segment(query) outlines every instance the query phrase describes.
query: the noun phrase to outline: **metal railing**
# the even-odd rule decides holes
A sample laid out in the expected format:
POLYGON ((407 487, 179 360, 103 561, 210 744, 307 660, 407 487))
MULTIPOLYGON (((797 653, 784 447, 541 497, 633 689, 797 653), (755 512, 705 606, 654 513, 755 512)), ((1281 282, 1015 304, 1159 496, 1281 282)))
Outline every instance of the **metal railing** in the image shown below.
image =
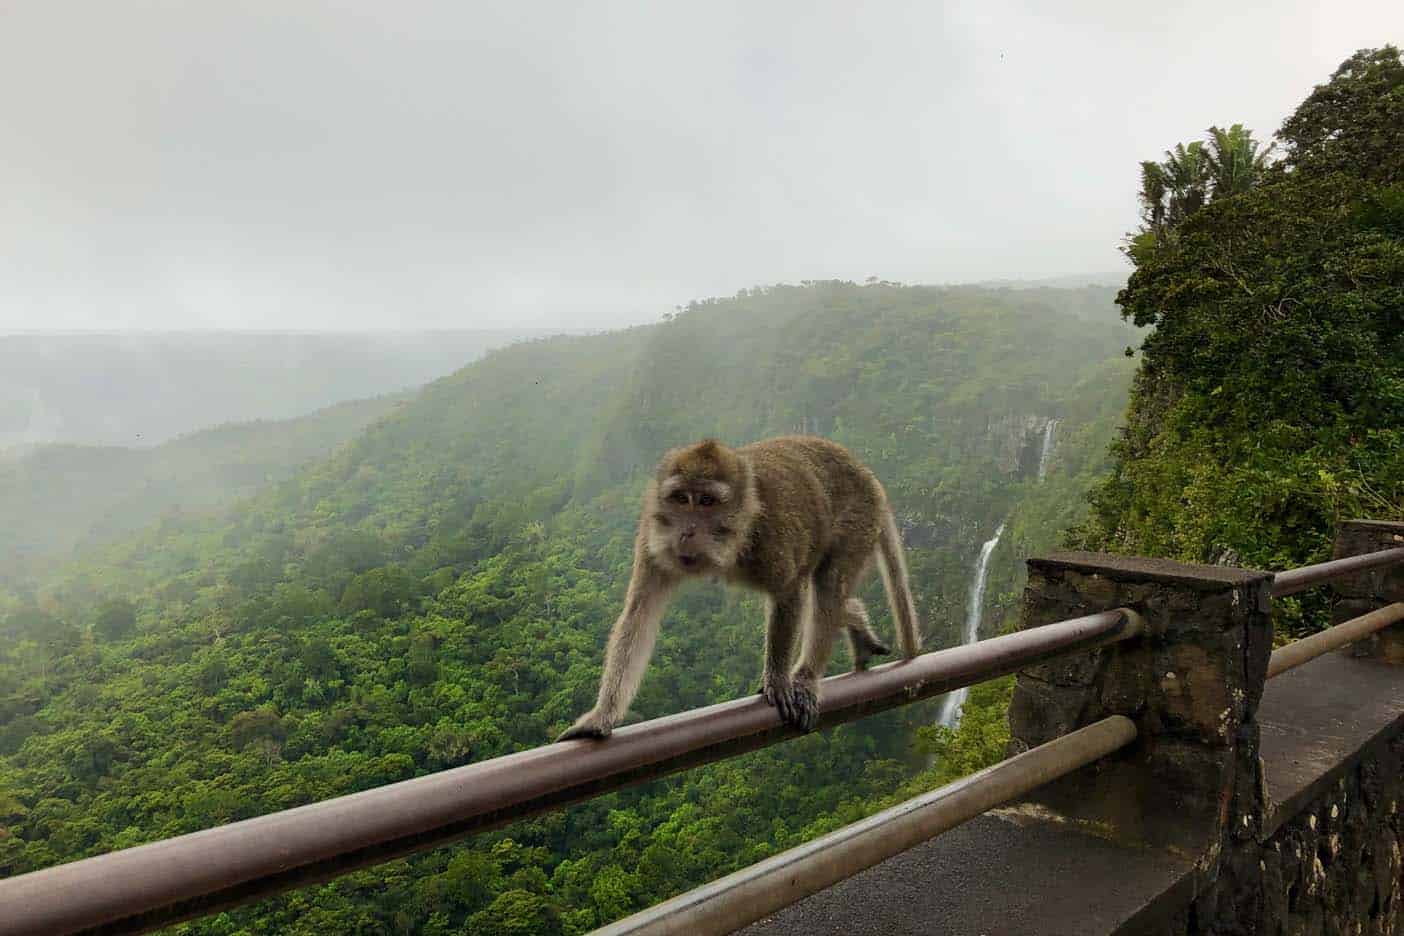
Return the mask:
MULTIPOLYGON (((1271 679, 1327 653, 1358 641, 1404 619, 1404 603, 1394 603, 1280 647, 1271 654, 1266 678, 1271 679)), ((1271 593, 1274 598, 1287 596, 1361 572, 1404 563, 1404 547, 1380 550, 1302 567, 1276 574, 1271 584, 1271 593)))
POLYGON ((1271 587, 1272 598, 1286 597, 1316 586, 1359 572, 1404 562, 1404 546, 1342 558, 1278 573, 1274 576, 1271 587))
MULTIPOLYGON (((462 837, 624 787, 797 737, 800 733, 783 725, 775 709, 753 696, 619 728, 606 743, 582 740, 558 743, 337 798, 30 873, 0 882, 0 935, 143 932, 457 840, 462 837)), ((1134 637, 1144 624, 1135 612, 1119 609, 1060 622, 821 681, 821 729, 1007 674, 1041 661, 1134 637)))
MULTIPOLYGON (((564 742, 0 881, 0 934, 134 933, 154 929, 430 848, 594 796, 797 737, 761 699, 749 697, 620 728, 608 742, 564 742)), ((739 918, 725 904, 766 914, 1132 742, 1136 728, 1122 717, 1105 720, 616 924, 606 932, 722 932, 739 918)), ((1013 672, 1039 662, 1135 637, 1144 632, 1144 621, 1129 609, 1118 609, 1033 628, 822 681, 820 728, 826 728, 1013 672)), ((1393 605, 1274 652, 1271 677, 1404 618, 1404 605, 1393 605)), ((1356 572, 1404 562, 1402 547, 1282 572, 1273 578, 1271 594, 1279 598, 1356 572)))

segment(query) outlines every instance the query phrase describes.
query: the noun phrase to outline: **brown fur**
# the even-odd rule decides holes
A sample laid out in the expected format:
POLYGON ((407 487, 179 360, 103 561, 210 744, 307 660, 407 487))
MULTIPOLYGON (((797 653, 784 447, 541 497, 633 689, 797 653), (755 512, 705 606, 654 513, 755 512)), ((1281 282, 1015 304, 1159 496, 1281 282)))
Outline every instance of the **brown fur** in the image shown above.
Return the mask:
POLYGON ((598 703, 561 737, 606 737, 628 709, 651 652, 670 590, 684 576, 709 575, 768 594, 770 604, 761 692, 788 723, 808 731, 818 723, 817 684, 827 665, 835 636, 842 629, 848 636, 856 669, 864 669, 872 655, 891 652, 871 631, 865 607, 852 595, 874 557, 881 567, 903 654, 909 658, 919 653, 919 634, 900 541, 883 488, 874 475, 839 444, 818 437, 798 436, 771 439, 732 449, 713 439, 667 452, 645 494, 636 543, 634 566, 624 610, 611 631, 598 703), (791 667, 796 636, 803 636, 798 663, 791 667))

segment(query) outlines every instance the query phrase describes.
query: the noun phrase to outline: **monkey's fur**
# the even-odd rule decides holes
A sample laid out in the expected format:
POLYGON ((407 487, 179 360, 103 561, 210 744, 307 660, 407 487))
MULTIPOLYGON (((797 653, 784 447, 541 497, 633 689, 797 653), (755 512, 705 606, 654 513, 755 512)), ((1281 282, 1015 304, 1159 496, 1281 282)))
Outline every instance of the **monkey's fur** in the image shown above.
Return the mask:
POLYGON ((825 670, 837 631, 845 629, 852 649, 854 669, 864 669, 870 657, 891 652, 871 630, 866 609, 852 594, 873 559, 877 559, 897 627, 899 646, 907 659, 919 653, 920 638, 900 537, 883 488, 875 476, 840 445, 819 437, 795 436, 770 439, 733 449, 711 439, 665 453, 646 492, 635 542, 633 570, 623 610, 610 635, 597 703, 559 738, 607 737, 626 713, 642 679, 671 590, 686 576, 710 576, 767 593, 769 600, 765 663, 759 691, 789 725, 812 731, 818 719, 817 685, 825 670), (796 631, 803 632, 799 661, 791 668, 796 631))

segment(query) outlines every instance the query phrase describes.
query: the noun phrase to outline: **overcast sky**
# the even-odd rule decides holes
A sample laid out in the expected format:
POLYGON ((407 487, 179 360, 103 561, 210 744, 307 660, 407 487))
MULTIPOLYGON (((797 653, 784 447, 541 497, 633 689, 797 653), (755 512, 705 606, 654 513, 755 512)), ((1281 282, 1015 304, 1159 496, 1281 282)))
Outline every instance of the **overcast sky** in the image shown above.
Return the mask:
POLYGON ((1355 48, 1404 41, 1404 2, 1125 3, 887 2, 416 2, 4 0, 0 4, 0 329, 599 327, 654 320, 673 305, 763 282, 874 275, 915 283, 1118 271, 1117 242, 1136 221, 1137 163, 1215 123, 1245 122, 1263 137, 1355 48))

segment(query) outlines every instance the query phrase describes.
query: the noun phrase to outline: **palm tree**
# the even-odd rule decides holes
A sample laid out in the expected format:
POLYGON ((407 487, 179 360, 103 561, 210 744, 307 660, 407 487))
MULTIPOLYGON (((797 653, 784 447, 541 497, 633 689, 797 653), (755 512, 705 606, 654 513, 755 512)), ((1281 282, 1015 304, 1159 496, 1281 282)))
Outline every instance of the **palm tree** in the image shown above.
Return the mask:
POLYGON ((1253 139, 1252 131, 1244 128, 1242 124, 1233 124, 1227 131, 1212 125, 1208 130, 1210 147, 1205 155, 1207 173, 1212 189, 1212 198, 1218 198, 1243 193, 1252 188, 1269 164, 1273 149, 1272 145, 1263 148, 1261 142, 1253 139))
POLYGON ((1167 208, 1167 222, 1172 226, 1176 226, 1204 205, 1208 194, 1208 162, 1203 142, 1196 141, 1187 145, 1177 143, 1173 151, 1166 151, 1166 160, 1162 165, 1166 174, 1169 193, 1169 204, 1167 208))
POLYGON ((1158 163, 1147 161, 1141 163, 1142 185, 1139 195, 1143 208, 1143 218, 1147 230, 1158 235, 1177 225, 1205 204, 1210 180, 1207 155, 1203 143, 1196 141, 1187 145, 1178 143, 1174 149, 1165 152, 1165 161, 1158 163))
POLYGON ((1165 220, 1165 198, 1168 186, 1164 171, 1161 165, 1153 161, 1142 161, 1141 166, 1142 183, 1139 196, 1143 209, 1143 220, 1145 228, 1152 231, 1162 230, 1165 220))

